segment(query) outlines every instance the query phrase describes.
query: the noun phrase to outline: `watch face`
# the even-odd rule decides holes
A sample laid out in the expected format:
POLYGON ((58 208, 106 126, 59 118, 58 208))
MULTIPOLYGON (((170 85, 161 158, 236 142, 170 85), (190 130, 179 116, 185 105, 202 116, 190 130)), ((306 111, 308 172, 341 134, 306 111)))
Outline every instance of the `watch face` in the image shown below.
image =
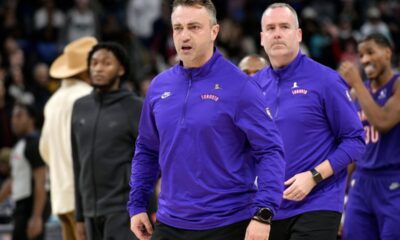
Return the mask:
POLYGON ((321 182, 323 180, 321 174, 317 171, 314 169, 311 170, 314 181, 317 183, 321 182))
POLYGON ((263 220, 265 221, 269 221, 272 217, 272 212, 267 208, 261 208, 258 213, 257 215, 263 220))

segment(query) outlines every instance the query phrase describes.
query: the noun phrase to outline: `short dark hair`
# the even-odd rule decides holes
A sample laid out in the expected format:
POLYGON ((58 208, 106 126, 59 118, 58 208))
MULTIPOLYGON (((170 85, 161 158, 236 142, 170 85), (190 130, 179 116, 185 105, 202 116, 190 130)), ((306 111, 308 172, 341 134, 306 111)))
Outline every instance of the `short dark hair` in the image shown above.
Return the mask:
POLYGON ((384 34, 377 33, 373 33, 366 36, 360 41, 359 40, 359 44, 368 41, 373 41, 378 45, 382 47, 386 47, 390 49, 392 49, 392 46, 388 38, 383 35, 384 34))
POLYGON ((36 129, 40 129, 42 125, 43 119, 42 111, 37 108, 34 104, 21 102, 22 101, 18 101, 14 103, 14 108, 17 107, 24 109, 29 117, 30 118, 34 121, 34 125, 36 129))
POLYGON ((87 63, 90 68, 90 62, 95 52, 96 52, 101 49, 105 49, 112 52, 119 62, 124 68, 124 74, 120 77, 121 81, 128 80, 130 75, 130 60, 127 51, 125 50, 123 46, 115 42, 103 42, 96 44, 89 53, 88 56, 87 63))
POLYGON ((211 17, 212 23, 213 24, 217 24, 216 9, 212 1, 210 0, 174 0, 172 7, 173 11, 179 6, 186 6, 193 7, 200 6, 205 8, 209 13, 211 17))

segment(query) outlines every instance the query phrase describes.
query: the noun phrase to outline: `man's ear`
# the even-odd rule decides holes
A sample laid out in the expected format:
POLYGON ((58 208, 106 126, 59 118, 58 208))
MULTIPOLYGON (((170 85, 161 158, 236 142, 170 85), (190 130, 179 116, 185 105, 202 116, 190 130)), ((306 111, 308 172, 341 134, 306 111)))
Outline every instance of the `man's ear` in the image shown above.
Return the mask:
POLYGON ((120 77, 124 75, 125 73, 125 68, 122 66, 121 65, 118 71, 118 76, 120 77))
POLYGON ((299 44, 302 40, 302 29, 300 28, 299 27, 297 31, 299 32, 297 32, 298 40, 299 44))
POLYGON ((214 26, 213 24, 211 31, 211 35, 212 41, 215 41, 218 35, 220 28, 219 24, 215 24, 214 26))
POLYGON ((386 59, 387 58, 390 62, 392 58, 392 51, 389 47, 385 47, 384 51, 386 59))

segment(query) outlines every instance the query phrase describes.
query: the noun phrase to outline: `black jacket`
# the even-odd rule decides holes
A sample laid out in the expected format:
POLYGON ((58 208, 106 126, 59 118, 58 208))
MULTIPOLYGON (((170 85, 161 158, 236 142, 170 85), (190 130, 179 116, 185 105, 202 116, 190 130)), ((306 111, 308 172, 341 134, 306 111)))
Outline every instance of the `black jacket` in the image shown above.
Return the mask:
POLYGON ((131 163, 134 153, 135 140, 138 134, 138 125, 140 117, 142 105, 142 101, 126 90, 121 89, 114 92, 106 93, 100 93, 95 90, 90 94, 79 99, 75 102, 72 115, 72 121, 71 132, 74 173, 75 183, 76 215, 77 221, 83 221, 84 217, 95 217, 126 210, 126 205, 130 188, 129 183, 131 168, 131 163))

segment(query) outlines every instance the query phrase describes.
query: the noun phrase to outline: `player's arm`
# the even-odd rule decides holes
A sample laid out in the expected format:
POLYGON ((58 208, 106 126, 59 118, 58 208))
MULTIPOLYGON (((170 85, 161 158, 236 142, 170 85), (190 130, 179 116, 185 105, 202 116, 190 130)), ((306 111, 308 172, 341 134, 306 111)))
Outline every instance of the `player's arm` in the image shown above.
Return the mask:
POLYGON ((49 141, 48 136, 49 132, 48 127, 49 123, 45 121, 44 125, 43 126, 39 143, 39 151, 41 156, 43 160, 46 164, 49 164, 49 152, 48 145, 49 141))
POLYGON ((0 191, 0 202, 2 202, 8 198, 11 194, 11 191, 12 181, 11 177, 10 177, 6 179, 1 186, 0 191))
POLYGON ((42 229, 43 222, 42 217, 47 199, 46 191, 45 187, 46 175, 46 167, 42 166, 37 168, 33 169, 34 189, 34 201, 32 214, 29 220, 28 227, 28 236, 33 238, 41 233, 42 229))
POLYGON ((27 230, 27 234, 29 238, 33 238, 37 236, 42 232, 44 223, 42 218, 46 203, 47 199, 47 195, 45 186, 46 184, 46 178, 47 170, 44 162, 40 155, 39 150, 39 143, 38 138, 29 142, 26 147, 25 155, 31 165, 33 181, 33 207, 31 215, 28 223, 27 230))
POLYGON ((139 123, 139 134, 136 141, 135 153, 132 162, 129 199, 127 205, 128 210, 131 218, 131 231, 140 239, 150 239, 153 232, 153 229, 148 216, 146 212, 149 204, 151 195, 159 175, 160 174, 158 161, 159 155, 159 137, 151 102, 152 96, 152 91, 149 91, 143 105, 142 111, 139 123))
POLYGON ((353 89, 356 95, 358 101, 361 107, 368 119, 369 123, 375 127, 378 131, 384 133, 390 131, 394 126, 400 122, 400 80, 398 79, 394 85, 392 95, 389 99, 384 106, 380 106, 376 103, 363 83, 360 75, 357 69, 353 64, 349 63, 345 63, 340 66, 339 72, 345 79, 353 89))
POLYGON ((372 97, 367 90, 364 85, 357 85, 354 87, 359 103, 361 107, 368 119, 369 123, 375 127, 379 132, 385 133, 389 131, 400 122, 400 80, 397 80, 394 86, 393 91, 393 95, 389 99, 384 106, 380 106, 376 104, 372 97))
POLYGON ((252 150, 252 154, 257 164, 256 172, 258 177, 258 190, 254 198, 253 214, 255 214, 252 220, 247 227, 245 240, 256 239, 268 239, 270 231, 270 222, 272 217, 277 211, 282 200, 283 184, 285 172, 285 167, 283 143, 279 132, 275 125, 262 94, 255 84, 248 80, 240 92, 238 99, 234 121, 237 127, 245 133, 252 150))
POLYGON ((315 177, 311 171, 302 172, 297 174, 286 181, 285 180, 285 185, 289 187, 284 191, 283 198, 289 200, 298 201, 302 201, 311 191, 317 184, 318 182, 328 178, 333 175, 334 171, 328 159, 323 161, 323 162, 315 167, 316 173, 320 175, 319 177, 315 177), (318 179, 320 180, 315 180, 318 179))

